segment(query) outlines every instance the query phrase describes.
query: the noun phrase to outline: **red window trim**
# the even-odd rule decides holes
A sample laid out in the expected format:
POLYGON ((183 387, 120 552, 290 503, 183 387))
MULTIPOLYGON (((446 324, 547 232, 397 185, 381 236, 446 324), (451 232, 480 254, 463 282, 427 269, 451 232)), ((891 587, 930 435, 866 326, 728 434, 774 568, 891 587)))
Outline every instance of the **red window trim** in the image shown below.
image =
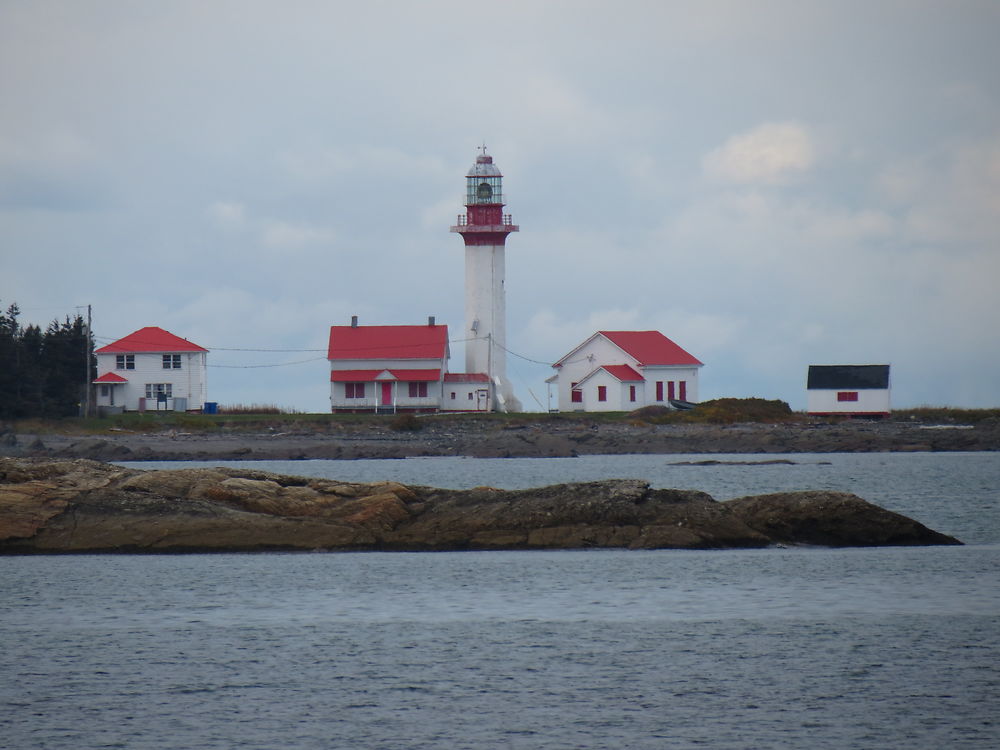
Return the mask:
POLYGON ((843 391, 837 393, 837 402, 857 402, 859 399, 859 395, 857 391, 843 391))
POLYGON ((630 402, 636 402, 636 385, 630 385, 629 390, 630 402))
POLYGON ((358 383, 345 383, 345 399, 365 398, 365 382, 360 382, 358 383))
POLYGON ((571 383, 571 403, 582 403, 583 399, 583 395, 581 390, 578 387, 579 384, 576 382, 571 383))
POLYGON ((607 386, 599 385, 597 388, 597 397, 599 402, 607 402, 607 386))
POLYGON ((664 400, 663 395, 663 381, 656 381, 656 390, 655 401, 661 402, 664 400))

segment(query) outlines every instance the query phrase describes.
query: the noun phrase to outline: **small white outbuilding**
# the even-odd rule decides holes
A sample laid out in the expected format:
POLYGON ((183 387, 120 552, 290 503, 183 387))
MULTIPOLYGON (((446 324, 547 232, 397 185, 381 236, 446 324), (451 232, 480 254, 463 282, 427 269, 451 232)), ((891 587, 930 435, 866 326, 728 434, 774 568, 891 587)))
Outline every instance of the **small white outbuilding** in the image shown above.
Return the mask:
POLYGON ((821 416, 877 417, 889 416, 890 412, 890 365, 812 365, 808 367, 807 384, 807 411, 810 415, 821 416))

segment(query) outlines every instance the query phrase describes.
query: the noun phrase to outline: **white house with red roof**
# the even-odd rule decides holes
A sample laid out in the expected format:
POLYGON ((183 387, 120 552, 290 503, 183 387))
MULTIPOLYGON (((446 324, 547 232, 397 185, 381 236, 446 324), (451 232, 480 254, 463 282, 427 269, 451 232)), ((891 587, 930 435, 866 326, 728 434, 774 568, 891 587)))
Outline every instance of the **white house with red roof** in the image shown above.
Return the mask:
POLYGON ((331 371, 331 411, 336 412, 426 412, 442 410, 487 410, 490 406, 490 384, 487 375, 448 373, 449 346, 447 325, 435 325, 433 316, 426 325, 359 326, 355 315, 350 326, 331 326, 328 353, 331 371))
POLYGON ((598 331, 555 363, 556 374, 545 382, 556 386, 558 411, 629 411, 648 405, 672 406, 682 402, 696 402, 698 397, 698 373, 703 363, 658 331, 598 331))
POLYGON ((197 411, 203 410, 207 395, 207 356, 208 350, 158 327, 146 327, 95 351, 99 376, 93 381, 96 387, 96 403, 99 408, 129 411, 162 410, 197 411))

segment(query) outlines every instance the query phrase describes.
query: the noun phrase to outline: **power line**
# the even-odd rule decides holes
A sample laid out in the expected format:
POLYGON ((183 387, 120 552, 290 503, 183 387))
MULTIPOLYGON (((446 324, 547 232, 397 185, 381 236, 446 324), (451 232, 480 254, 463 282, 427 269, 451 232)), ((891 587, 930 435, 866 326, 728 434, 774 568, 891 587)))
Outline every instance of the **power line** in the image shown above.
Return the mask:
MULTIPOLYGON (((329 349, 295 348, 214 347, 209 346, 201 348, 217 352, 280 353, 327 353, 329 349)), ((402 352, 424 344, 402 344, 394 346, 383 345, 367 347, 337 348, 340 353, 355 353, 360 357, 373 350, 395 350, 402 352)), ((209 367, 233 369, 249 369, 288 366, 322 360, 327 357, 315 357, 307 359, 284 363, 244 365, 232 365, 210 364, 209 367)), ((551 366, 551 362, 534 359, 518 353, 494 341, 494 345, 499 347, 512 356, 530 363, 551 366)), ((487 336, 474 336, 470 337, 448 339, 447 343, 453 344, 485 340, 487 336)), ((115 338, 93 335, 95 341, 107 344, 115 343, 124 337, 115 338)), ((135 339, 131 343, 141 345, 146 344, 151 345, 158 344, 158 342, 135 339)), ((569 360, 563 364, 573 363, 580 360, 569 360)))
POLYGON ((239 369, 249 369, 279 367, 289 366, 318 361, 325 360, 325 357, 315 357, 307 359, 289 362, 269 364, 239 365, 229 365, 209 364, 208 367, 216 368, 239 369))

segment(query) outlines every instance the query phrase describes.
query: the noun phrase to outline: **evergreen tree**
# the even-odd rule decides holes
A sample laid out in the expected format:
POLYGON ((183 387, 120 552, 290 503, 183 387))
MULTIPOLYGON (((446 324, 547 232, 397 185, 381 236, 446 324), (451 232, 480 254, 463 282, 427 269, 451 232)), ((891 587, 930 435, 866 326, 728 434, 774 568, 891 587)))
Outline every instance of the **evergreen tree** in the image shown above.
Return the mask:
POLYGON ((53 321, 43 333, 35 324, 23 329, 18 319, 20 312, 16 304, 12 304, 0 317, 0 418, 45 417, 73 416, 80 413, 80 405, 95 373, 93 350, 82 316, 76 315, 72 320, 67 316, 64 322, 53 321))
POLYGON ((19 377, 19 347, 20 327, 18 321, 19 310, 16 304, 12 304, 5 313, 0 313, 0 418, 9 418, 15 415, 16 410, 19 399, 18 387, 19 377))

